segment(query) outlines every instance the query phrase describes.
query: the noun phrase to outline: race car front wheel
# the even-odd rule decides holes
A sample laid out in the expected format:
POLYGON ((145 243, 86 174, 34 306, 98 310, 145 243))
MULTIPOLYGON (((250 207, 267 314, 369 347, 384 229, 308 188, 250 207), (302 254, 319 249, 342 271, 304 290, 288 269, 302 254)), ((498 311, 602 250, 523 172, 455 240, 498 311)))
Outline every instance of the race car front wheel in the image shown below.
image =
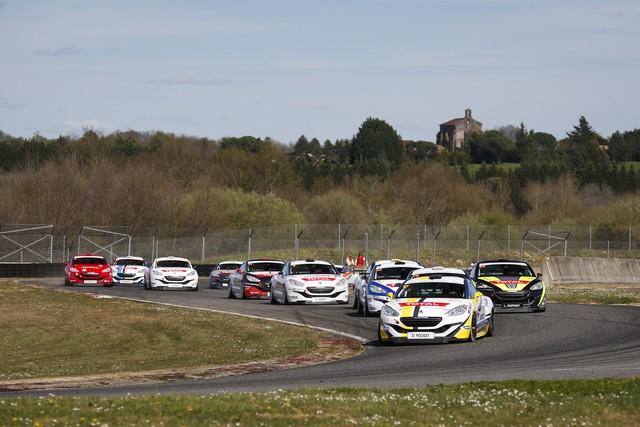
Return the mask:
POLYGON ((468 341, 472 342, 476 341, 477 331, 477 319, 475 314, 473 314, 472 318, 472 322, 470 327, 470 331, 468 341))

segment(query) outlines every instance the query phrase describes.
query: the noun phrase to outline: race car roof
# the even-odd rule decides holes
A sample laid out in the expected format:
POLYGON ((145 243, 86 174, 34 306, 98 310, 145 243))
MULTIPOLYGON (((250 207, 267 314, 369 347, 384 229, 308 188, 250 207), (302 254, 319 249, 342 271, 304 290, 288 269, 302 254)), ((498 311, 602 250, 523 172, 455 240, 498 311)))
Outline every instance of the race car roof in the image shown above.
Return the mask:
POLYGON ((396 259, 391 260, 380 260, 375 262, 375 268, 382 268, 402 266, 413 267, 419 268, 423 266, 415 261, 396 259))
POLYGON ((290 263, 292 266, 304 264, 315 264, 332 265, 329 261, 319 260, 307 259, 305 260, 299 260, 291 261, 290 263))
POLYGON ((414 270, 411 274, 411 278, 422 276, 432 275, 437 274, 446 275, 450 275, 464 277, 468 277, 467 273, 463 270, 458 268, 446 267, 437 266, 435 267, 429 267, 421 268, 414 270))
POLYGON ((425 276, 412 278, 406 281, 405 284, 420 283, 428 282, 431 283, 454 283, 464 285, 466 278, 456 276, 438 275, 432 276, 425 276))

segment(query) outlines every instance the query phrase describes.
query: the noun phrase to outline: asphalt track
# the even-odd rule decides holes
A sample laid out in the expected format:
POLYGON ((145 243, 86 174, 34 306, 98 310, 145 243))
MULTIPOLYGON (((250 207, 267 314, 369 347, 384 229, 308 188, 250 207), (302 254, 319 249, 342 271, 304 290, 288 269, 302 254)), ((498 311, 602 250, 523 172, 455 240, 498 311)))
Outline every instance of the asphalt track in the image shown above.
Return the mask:
POLYGON ((349 305, 296 306, 272 305, 266 300, 227 299, 227 290, 208 289, 203 280, 199 292, 169 291, 147 291, 139 287, 64 287, 61 280, 37 281, 40 285, 109 295, 146 301, 209 309, 284 321, 328 329, 361 341, 367 350, 352 358, 317 365, 216 378, 116 387, 1 392, 0 396, 90 395, 115 396, 168 393, 266 392, 281 389, 296 389, 312 387, 356 387, 385 389, 481 381, 559 379, 581 379, 640 376, 640 306, 571 305, 549 304, 545 313, 496 314, 494 337, 481 338, 474 343, 378 346, 376 336, 377 318, 360 317, 349 305))

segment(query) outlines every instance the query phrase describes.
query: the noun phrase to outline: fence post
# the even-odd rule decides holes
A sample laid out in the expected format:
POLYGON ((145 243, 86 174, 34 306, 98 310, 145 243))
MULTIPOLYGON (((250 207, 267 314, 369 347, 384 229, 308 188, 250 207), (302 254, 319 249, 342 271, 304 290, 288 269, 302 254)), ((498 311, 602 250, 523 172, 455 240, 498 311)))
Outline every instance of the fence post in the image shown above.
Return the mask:
POLYGON ((438 237, 440 234, 441 230, 439 230, 434 236, 433 248, 432 255, 432 266, 435 266, 435 262, 436 246, 438 237))
POLYGON ((342 247, 340 263, 341 265, 344 261, 345 263, 345 240, 347 235, 349 231, 349 229, 348 228, 342 236, 342 247))
POLYGON ((204 264, 205 254, 205 237, 208 231, 208 227, 207 229, 206 227, 202 235, 202 239, 201 256, 201 264, 204 264))
POLYGON ((254 229, 252 228, 249 229, 248 238, 248 252, 247 259, 250 259, 251 257, 251 240, 254 229))

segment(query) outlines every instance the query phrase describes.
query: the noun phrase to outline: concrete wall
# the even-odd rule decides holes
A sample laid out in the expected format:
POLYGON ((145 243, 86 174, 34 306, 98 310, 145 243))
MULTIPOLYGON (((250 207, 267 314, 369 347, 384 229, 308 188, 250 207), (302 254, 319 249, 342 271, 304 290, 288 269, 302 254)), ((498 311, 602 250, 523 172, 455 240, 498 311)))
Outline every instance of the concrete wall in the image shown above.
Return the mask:
POLYGON ((636 284, 640 285, 640 259, 598 258, 568 257, 548 257, 542 268, 543 278, 546 284, 561 283, 600 283, 623 284, 636 284))

